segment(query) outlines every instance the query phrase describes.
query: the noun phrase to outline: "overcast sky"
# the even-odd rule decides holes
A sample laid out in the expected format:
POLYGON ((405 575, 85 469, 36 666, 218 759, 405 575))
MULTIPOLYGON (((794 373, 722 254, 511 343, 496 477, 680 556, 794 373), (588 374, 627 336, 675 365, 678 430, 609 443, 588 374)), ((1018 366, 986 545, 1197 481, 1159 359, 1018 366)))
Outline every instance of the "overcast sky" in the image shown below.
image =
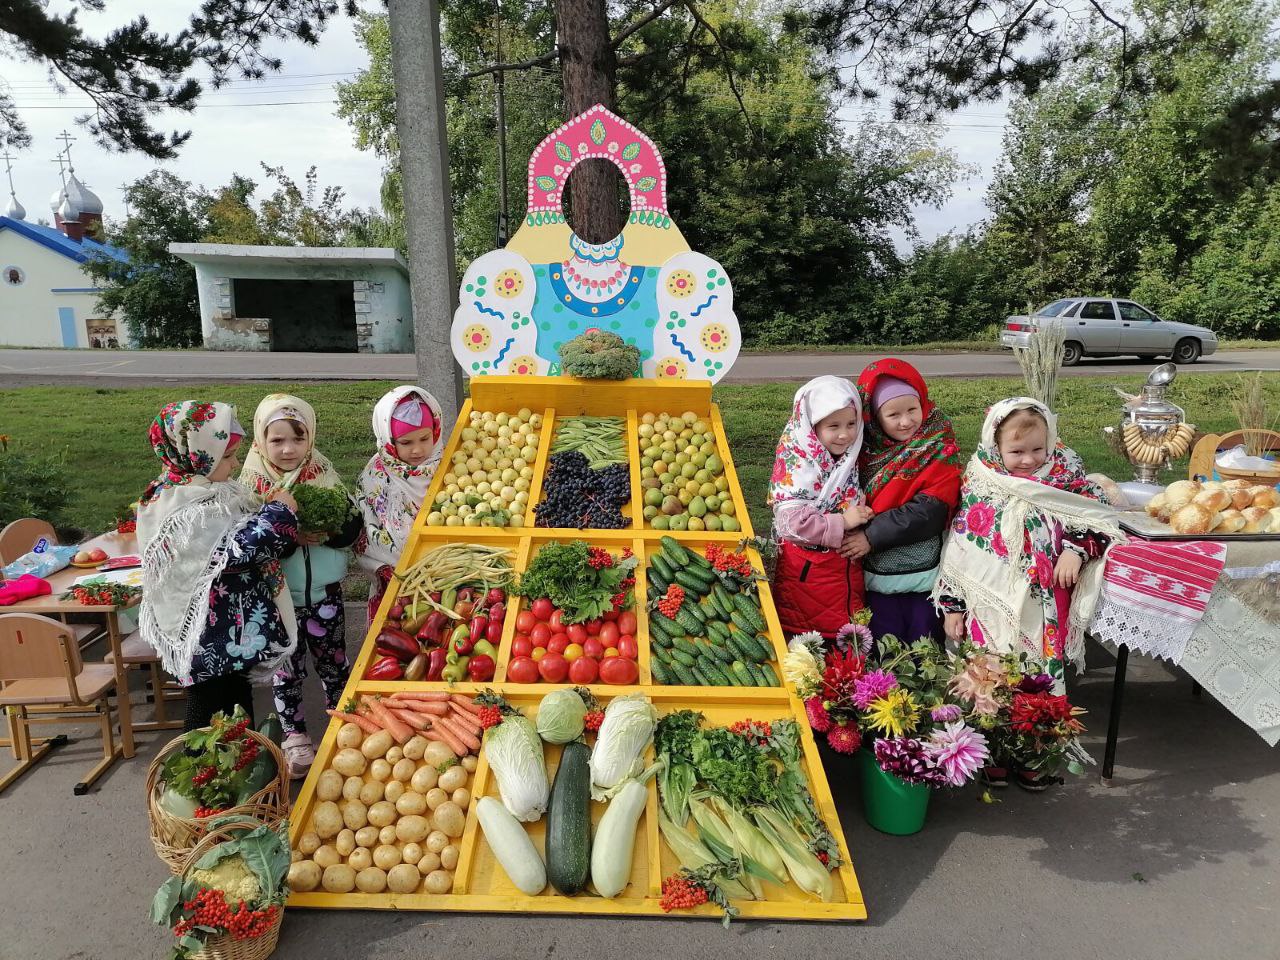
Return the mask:
MULTIPOLYGON (((60 187, 55 157, 63 145, 56 138, 65 128, 75 139, 71 151, 77 175, 102 198, 108 216, 123 215, 122 186, 161 165, 186 180, 212 188, 227 183, 235 172, 263 182, 259 162, 282 167, 299 182, 308 167, 316 164, 322 185, 338 184, 346 188, 348 205, 377 206, 382 164, 374 155, 356 150, 349 126, 334 115, 332 83, 347 79, 366 62, 346 17, 334 21, 316 48, 292 42, 272 51, 284 59, 282 71, 263 82, 234 82, 222 90, 206 92, 194 114, 169 114, 159 128, 193 131, 179 158, 162 164, 139 155, 106 152, 72 121, 88 107, 80 94, 59 95, 48 81, 45 65, 0 58, 0 82, 7 84, 35 140, 31 149, 19 152, 13 169, 14 189, 32 220, 51 217, 49 200, 60 187)), ((924 239, 980 221, 985 214, 983 196, 1000 143, 1003 107, 985 105, 946 118, 943 144, 956 150, 961 160, 979 167, 976 176, 957 186, 953 198, 939 210, 924 207, 918 211, 918 227, 924 239)), ((191 3, 113 0, 105 13, 80 12, 86 30, 95 34, 145 11, 156 30, 172 31, 181 27, 191 3)), ((62 0, 53 0, 52 9, 61 10, 69 6, 62 0)))

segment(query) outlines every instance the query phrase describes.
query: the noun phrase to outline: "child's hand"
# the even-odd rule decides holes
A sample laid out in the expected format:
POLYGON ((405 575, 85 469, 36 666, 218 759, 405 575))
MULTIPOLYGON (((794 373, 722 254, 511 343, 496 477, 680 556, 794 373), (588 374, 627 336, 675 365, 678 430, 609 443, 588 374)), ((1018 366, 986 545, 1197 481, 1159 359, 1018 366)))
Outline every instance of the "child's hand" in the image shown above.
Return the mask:
POLYGON ((950 612, 945 614, 944 619, 944 630, 947 638, 956 643, 961 642, 965 637, 966 632, 965 623, 965 614, 957 612, 950 612))
POLYGON ((297 542, 301 545, 306 546, 316 546, 324 543, 329 539, 329 535, 323 532, 304 532, 300 531, 297 538, 297 542))
POLYGON ((871 546, 865 533, 861 531, 855 531, 846 534, 839 549, 839 553, 848 560, 858 560, 871 552, 871 546))
POLYGON ((286 506, 291 510, 296 513, 298 509, 296 500, 291 493, 286 490, 277 490, 272 492, 268 498, 268 502, 277 502, 286 506))
POLYGON ((846 530, 855 529, 868 523, 874 516, 874 511, 864 505, 852 504, 843 511, 844 525, 846 530))
POLYGON ((1054 582, 1057 587, 1064 589, 1072 587, 1077 583, 1083 563, 1082 557, 1072 550, 1064 550, 1054 567, 1054 582))

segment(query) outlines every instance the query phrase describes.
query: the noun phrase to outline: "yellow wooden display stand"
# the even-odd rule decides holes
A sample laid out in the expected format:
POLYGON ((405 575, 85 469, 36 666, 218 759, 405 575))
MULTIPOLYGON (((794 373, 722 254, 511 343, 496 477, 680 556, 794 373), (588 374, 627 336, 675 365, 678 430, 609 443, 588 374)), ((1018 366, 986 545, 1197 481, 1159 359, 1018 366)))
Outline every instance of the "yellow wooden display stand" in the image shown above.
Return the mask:
MULTIPOLYGON (((835 898, 823 904, 789 883, 781 888, 765 884, 766 899, 735 903, 744 918, 807 920, 862 920, 867 913, 822 764, 801 703, 789 688, 660 686, 652 683, 646 610, 646 572, 649 552, 665 534, 674 537, 687 548, 701 552, 709 543, 734 544, 753 535, 718 409, 712 402, 710 382, 637 380, 608 382, 555 378, 490 376, 471 380, 471 399, 464 405, 420 514, 402 566, 445 542, 482 542, 510 546, 515 569, 523 572, 532 555, 549 541, 580 539, 616 550, 629 546, 638 558, 635 611, 638 621, 640 686, 593 685, 590 690, 604 702, 617 695, 639 692, 647 695, 661 714, 686 708, 701 711, 710 725, 727 725, 746 718, 764 721, 795 718, 802 736, 805 770, 816 807, 837 841, 843 864, 834 874, 835 898), (573 530, 538 528, 431 527, 424 522, 472 410, 513 413, 523 407, 543 412, 542 434, 528 503, 538 504, 557 417, 582 415, 626 417, 633 500, 623 515, 642 518, 638 436, 639 418, 645 413, 694 412, 711 420, 742 532, 672 532, 649 529, 642 519, 627 530, 573 530)), ((638 829, 630 882, 619 898, 607 899, 587 893, 569 898, 550 891, 533 897, 519 893, 498 865, 479 828, 473 799, 498 793, 482 749, 452 891, 447 894, 294 893, 287 903, 297 907, 621 915, 664 915, 659 904, 662 880, 680 867, 659 836, 657 786, 650 780, 648 803, 638 829)), ((492 686, 533 720, 543 695, 570 685, 504 683, 519 606, 513 596, 500 643, 495 682, 487 684, 458 683, 449 688, 467 694, 492 686)), ((442 683, 361 680, 374 656, 375 639, 398 592, 394 579, 353 667, 343 698, 414 689, 445 689, 442 683)), ((310 825, 316 781, 332 760, 339 721, 331 721, 293 810, 291 833, 294 841, 310 825)), ((760 601, 779 664, 785 653, 785 641, 767 584, 760 584, 760 601)), ((719 917, 718 907, 706 905, 669 915, 719 917)), ((525 825, 539 851, 543 850, 543 821, 525 825)), ((561 748, 547 745, 548 772, 553 774, 561 748)), ((592 821, 595 826, 607 805, 592 803, 592 821)), ((760 569, 760 555, 749 549, 752 562, 760 569)))

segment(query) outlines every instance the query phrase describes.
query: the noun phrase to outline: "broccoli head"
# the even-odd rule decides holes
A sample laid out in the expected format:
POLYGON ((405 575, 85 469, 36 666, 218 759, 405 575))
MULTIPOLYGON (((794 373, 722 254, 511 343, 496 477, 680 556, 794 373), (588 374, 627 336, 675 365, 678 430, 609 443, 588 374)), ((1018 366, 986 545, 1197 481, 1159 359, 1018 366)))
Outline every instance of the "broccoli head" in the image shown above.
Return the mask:
POLYGON ((593 331, 581 335, 563 344, 560 351, 561 367, 566 375, 582 378, 623 380, 637 375, 640 367, 640 351, 634 346, 625 343, 621 337, 612 333, 593 331))

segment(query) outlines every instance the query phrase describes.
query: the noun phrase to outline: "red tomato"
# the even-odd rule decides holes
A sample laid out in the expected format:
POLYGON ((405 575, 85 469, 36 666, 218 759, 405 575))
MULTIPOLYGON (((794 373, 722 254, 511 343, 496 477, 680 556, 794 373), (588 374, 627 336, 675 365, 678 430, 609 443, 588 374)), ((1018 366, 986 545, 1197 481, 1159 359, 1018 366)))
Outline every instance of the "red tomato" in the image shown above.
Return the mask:
POLYGON ((571 641, 577 643, 584 643, 588 635, 586 628, 583 624, 572 624, 568 626, 566 631, 571 641))
POLYGON ((621 657, 633 660, 638 660, 638 645, 636 639, 629 635, 623 635, 619 640, 617 649, 621 657))
POLYGON ((563 656, 548 652, 537 664, 538 672, 545 681, 551 683, 559 683, 564 681, 569 671, 569 663, 563 656))
POLYGON ((586 624, 586 629, 589 636, 597 636, 600 634, 603 624, 603 620, 600 618, 590 620, 586 624))
POLYGON ((599 632, 599 637, 602 644, 607 648, 616 646, 619 638, 622 632, 619 627, 619 623, 604 623, 599 632))
POLYGON ((598 638, 587 638, 583 645, 584 656, 600 659, 604 654, 604 647, 598 638))
POLYGON ((530 637, 535 647, 546 647, 552 635, 550 627, 544 623, 536 623, 530 632, 530 637))
POLYGON ((512 657, 530 657, 534 648, 531 638, 525 635, 518 635, 513 639, 512 646, 512 657))
POLYGON ((523 634, 529 634, 530 632, 537 623, 537 617, 529 610, 522 610, 517 617, 517 632, 523 634))
POLYGON ((554 609, 552 602, 547 598, 539 598, 532 603, 531 608, 533 615, 540 621, 546 622, 552 617, 554 609))
POLYGON ((619 616, 619 611, 617 608, 613 608, 603 614, 602 619, 607 622, 612 622, 617 620, 619 616))
POLYGON ((560 630, 563 625, 563 611, 557 608, 553 610, 553 611, 549 618, 549 625, 555 630, 560 630))
POLYGON ((620 614, 617 622, 620 633, 624 635, 630 635, 635 636, 638 628, 637 618, 634 612, 630 611, 625 611, 620 614))
POLYGON ((570 666, 568 676, 571 683, 583 685, 595 683, 598 677, 599 669, 597 662, 592 658, 584 656, 573 661, 570 666))
POLYGON ((553 634, 547 644, 548 653, 563 654, 565 650, 570 644, 570 637, 563 633, 553 634))
POLYGON ((614 685, 631 685, 637 682, 639 674, 638 665, 633 661, 620 657, 613 657, 603 661, 600 666, 600 678, 603 683, 614 685))
POLYGON ((536 683, 539 676, 539 667, 532 658, 522 656, 512 658, 507 667, 507 679, 512 682, 519 683, 536 683))

